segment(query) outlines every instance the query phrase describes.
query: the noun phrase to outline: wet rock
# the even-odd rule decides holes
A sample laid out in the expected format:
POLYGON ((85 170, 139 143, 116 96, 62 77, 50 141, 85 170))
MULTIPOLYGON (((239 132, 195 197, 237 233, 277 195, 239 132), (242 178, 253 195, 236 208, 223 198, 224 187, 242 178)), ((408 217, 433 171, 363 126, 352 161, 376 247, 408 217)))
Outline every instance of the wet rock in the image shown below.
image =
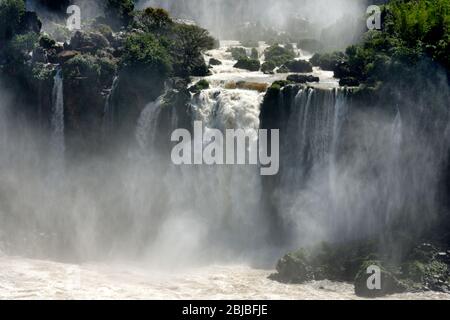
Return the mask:
POLYGON ((319 77, 317 77, 310 75, 292 74, 287 77, 287 80, 297 83, 304 83, 302 84, 309 82, 318 82, 320 81, 319 77))
POLYGON ((270 276, 275 280, 288 283, 298 283, 298 284, 313 280, 314 278, 314 274, 309 260, 307 256, 307 252, 303 249, 299 250, 299 251, 287 254, 282 258, 278 262, 276 268, 278 274, 270 276))
POLYGON ((209 63, 211 66, 222 65, 222 62, 220 60, 213 58, 212 57, 209 61, 209 63))
POLYGON ((208 81, 204 79, 202 79, 195 84, 189 88, 189 91, 193 93, 198 93, 202 91, 202 90, 209 89, 210 85, 208 81))
POLYGON ((266 74, 274 74, 274 70, 276 67, 276 65, 272 62, 271 61, 263 63, 261 67, 261 71, 266 74))
POLYGON ((275 279, 286 282, 298 283, 302 281, 315 280, 352 281, 353 281, 362 263, 367 260, 374 257, 375 248, 371 242, 362 241, 336 245, 330 245, 325 243, 306 249, 303 248, 296 252, 287 254, 279 260, 277 267, 278 275, 274 276, 275 279))
POLYGON ((372 260, 368 260, 362 264, 360 269, 356 276, 354 284, 355 288, 355 294, 362 297, 367 297, 371 298, 380 297, 391 294, 402 293, 408 290, 408 286, 398 279, 392 272, 388 270, 382 265, 380 261, 372 260), (374 275, 368 271, 371 266, 375 266, 379 268, 380 272, 380 280, 379 287, 372 287, 368 285, 373 284, 370 278, 374 275))

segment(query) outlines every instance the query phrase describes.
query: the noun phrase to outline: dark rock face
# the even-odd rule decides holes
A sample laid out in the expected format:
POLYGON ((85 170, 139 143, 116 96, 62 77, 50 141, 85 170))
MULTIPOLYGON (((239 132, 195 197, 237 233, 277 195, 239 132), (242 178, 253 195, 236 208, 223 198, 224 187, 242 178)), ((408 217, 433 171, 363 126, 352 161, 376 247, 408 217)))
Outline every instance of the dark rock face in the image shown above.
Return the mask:
POLYGON ((48 63, 48 60, 47 53, 42 47, 38 47, 33 50, 33 57, 32 62, 35 63, 48 63))
POLYGON ((220 60, 213 58, 212 57, 209 61, 210 66, 222 65, 222 62, 220 60))
POLYGON ((25 12, 25 14, 22 21, 21 22, 21 30, 26 33, 29 32, 33 32, 38 33, 40 32, 42 27, 42 23, 35 12, 25 12))
POLYGON ((291 81, 297 83, 301 83, 303 84, 309 82, 318 82, 320 81, 319 77, 315 77, 311 75, 307 75, 293 74, 294 75, 289 75, 287 78, 288 81, 291 81))
POLYGON ((341 78, 339 82, 340 86, 343 86, 356 87, 360 85, 360 82, 355 78, 349 77, 345 77, 347 78, 341 78))

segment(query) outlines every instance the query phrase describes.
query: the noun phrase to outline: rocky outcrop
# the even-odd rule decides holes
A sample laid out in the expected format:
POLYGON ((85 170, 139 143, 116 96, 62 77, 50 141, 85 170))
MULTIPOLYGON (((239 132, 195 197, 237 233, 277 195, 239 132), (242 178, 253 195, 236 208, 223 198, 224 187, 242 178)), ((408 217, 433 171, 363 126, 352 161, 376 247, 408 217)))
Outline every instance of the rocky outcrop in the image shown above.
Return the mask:
POLYGON ((251 71, 259 71, 261 66, 259 60, 255 60, 247 58, 241 58, 243 59, 239 59, 237 63, 233 66, 236 68, 243 69, 251 71))
POLYGON ((313 71, 312 65, 310 62, 303 60, 292 60, 287 62, 283 65, 291 72, 300 73, 309 73, 313 71))
POLYGON ((354 284, 355 290, 355 294, 362 297, 375 298, 397 293, 402 293, 408 290, 408 286, 397 278, 394 273, 386 269, 380 261, 372 260, 368 260, 361 265, 360 269, 355 278, 354 284), (379 280, 369 278, 377 276, 374 272, 379 272, 379 280))
POLYGON ((320 81, 319 77, 311 76, 313 75, 308 75, 292 74, 287 77, 287 80, 290 81, 297 83, 304 84, 308 82, 318 82, 320 81))
POLYGON ((210 66, 213 66, 222 65, 222 62, 219 60, 214 58, 210 58, 209 62, 210 66))

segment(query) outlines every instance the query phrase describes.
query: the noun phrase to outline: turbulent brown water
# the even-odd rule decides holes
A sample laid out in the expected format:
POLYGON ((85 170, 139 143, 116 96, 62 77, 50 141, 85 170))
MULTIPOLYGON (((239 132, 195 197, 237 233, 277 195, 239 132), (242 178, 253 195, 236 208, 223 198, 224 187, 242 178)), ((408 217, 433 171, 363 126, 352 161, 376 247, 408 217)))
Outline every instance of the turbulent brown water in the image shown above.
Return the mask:
MULTIPOLYGON (((163 272, 148 269, 138 265, 134 266, 128 264, 90 264, 76 265, 26 259, 14 257, 0 257, 0 299, 158 299, 202 299, 254 299, 258 300, 273 299, 289 300, 294 299, 305 300, 312 299, 316 300, 325 299, 337 300, 346 299, 361 299, 354 295, 352 284, 340 283, 326 281, 312 282, 300 285, 281 284, 267 278, 274 270, 267 270, 255 269, 245 265, 215 265, 183 271, 163 272)), ((392 295, 386 299, 443 299, 450 300, 450 295, 436 292, 423 292, 392 295)))

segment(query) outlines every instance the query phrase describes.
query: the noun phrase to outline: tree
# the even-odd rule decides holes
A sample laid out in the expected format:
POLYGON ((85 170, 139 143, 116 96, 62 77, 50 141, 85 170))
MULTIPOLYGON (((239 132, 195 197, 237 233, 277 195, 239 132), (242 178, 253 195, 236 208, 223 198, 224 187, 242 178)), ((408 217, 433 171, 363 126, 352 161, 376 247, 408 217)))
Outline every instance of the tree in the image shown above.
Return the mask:
POLYGON ((122 26, 127 26, 132 19, 134 7, 134 0, 107 0, 105 7, 105 16, 108 22, 113 28, 118 29, 122 26))
POLYGON ((154 8, 149 7, 143 11, 137 12, 135 22, 136 27, 146 32, 151 32, 157 34, 167 34, 171 30, 174 25, 173 21, 170 17, 168 12, 163 9, 159 8, 154 8))
POLYGON ((135 34, 131 36, 126 40, 124 52, 122 59, 122 63, 125 69, 129 70, 133 70, 140 73, 144 73, 152 75, 157 75, 163 78, 167 77, 171 70, 171 63, 170 56, 165 47, 161 45, 153 35, 149 33, 143 34, 135 34))
POLYGON ((177 70, 180 75, 189 75, 193 70, 198 68, 200 63, 204 62, 202 56, 202 51, 214 49, 215 39, 211 36, 207 30, 194 25, 182 24, 177 24, 174 29, 174 40, 172 44, 171 50, 177 70))
POLYGON ((0 44, 4 42, 12 39, 15 34, 19 32, 20 26, 25 13, 25 2, 22 0, 0 0, 0 44))

